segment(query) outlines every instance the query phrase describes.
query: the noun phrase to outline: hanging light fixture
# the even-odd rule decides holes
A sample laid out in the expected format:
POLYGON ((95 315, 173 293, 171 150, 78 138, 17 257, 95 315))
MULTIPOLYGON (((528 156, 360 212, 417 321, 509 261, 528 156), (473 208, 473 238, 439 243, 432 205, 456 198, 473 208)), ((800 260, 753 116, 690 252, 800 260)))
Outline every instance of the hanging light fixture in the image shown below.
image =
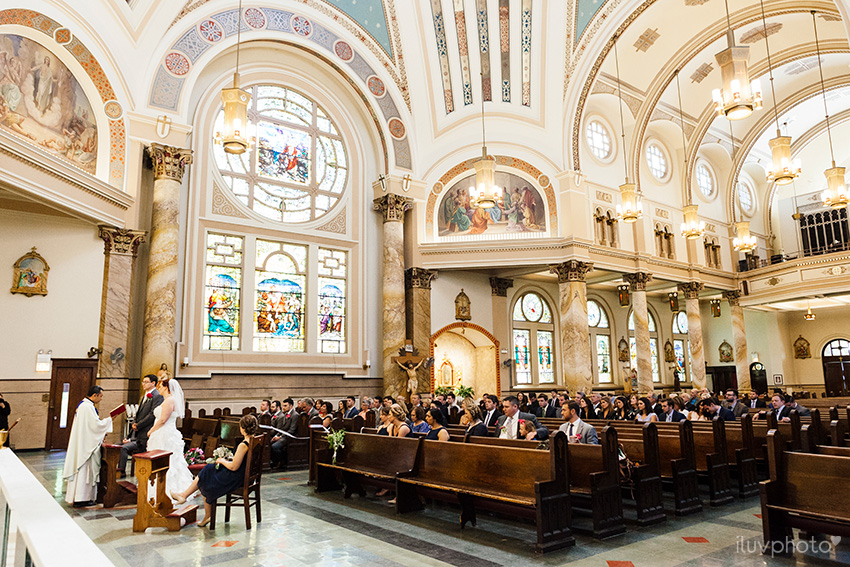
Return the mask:
POLYGON ((486 144, 486 136, 484 116, 484 98, 482 95, 481 100, 482 144, 482 157, 472 163, 476 171, 475 178, 475 186, 469 187, 470 201, 472 206, 485 209, 496 207, 499 196, 500 188, 496 185, 495 176, 495 159, 488 155, 486 144))
POLYGON ((816 316, 812 311, 811 309, 809 300, 807 298, 807 312, 804 316, 805 321, 811 321, 815 320, 816 316))
MULTIPOLYGON (((736 229, 736 236, 733 240, 733 247, 735 251, 748 253, 755 249, 757 244, 757 240, 755 236, 751 235, 748 221, 735 221, 735 200, 740 199, 739 194, 738 181, 735 177, 733 187, 732 219, 736 229)), ((731 122, 729 123, 730 135, 730 139, 732 147, 732 162, 734 168, 735 158, 735 147, 734 136, 731 122)))
POLYGON ((687 204, 683 207, 684 221, 681 226, 681 234, 688 239, 696 239, 702 237, 706 230, 704 222, 698 220, 698 205, 693 204, 692 193, 689 174, 687 158, 687 147, 684 129, 684 122, 680 83, 679 78, 679 70, 676 70, 675 75, 677 87, 677 91, 682 139, 683 145, 685 180, 687 204))
POLYGON ((622 88, 620 78, 617 43, 620 36, 614 36, 614 51, 618 88, 619 108, 625 177, 625 182, 619 188, 621 195, 621 204, 616 205, 616 211, 617 219, 627 223, 631 223, 635 222, 642 217, 643 210, 641 197, 636 184, 629 182, 628 171, 628 163, 625 148, 625 137, 623 111, 623 107, 622 88))
POLYGON ((736 46, 729 13, 728 0, 725 0, 727 23, 727 48, 716 54, 715 58, 721 69, 722 89, 715 89, 712 93, 717 113, 724 116, 730 120, 738 120, 743 119, 751 115, 753 111, 762 108, 762 96, 760 82, 756 80, 750 82, 748 71, 749 46, 736 46))
POLYGON ((828 136, 832 167, 823 172, 827 180, 827 189, 823 192, 821 196, 824 206, 834 209, 846 208, 850 200, 845 183, 845 167, 836 167, 834 155, 826 96, 825 85, 819 47, 819 37, 818 39, 815 11, 811 11, 813 23, 819 72, 823 98, 824 110, 828 136))
POLYGON ((237 28, 236 70, 233 76, 233 87, 221 89, 221 97, 224 108, 224 125, 222 131, 216 133, 215 142, 223 146, 224 151, 231 154, 241 154, 248 150, 250 143, 248 132, 248 126, 247 109, 251 99, 251 94, 239 87, 239 62, 241 38, 242 4, 241 0, 239 0, 239 24, 237 28))

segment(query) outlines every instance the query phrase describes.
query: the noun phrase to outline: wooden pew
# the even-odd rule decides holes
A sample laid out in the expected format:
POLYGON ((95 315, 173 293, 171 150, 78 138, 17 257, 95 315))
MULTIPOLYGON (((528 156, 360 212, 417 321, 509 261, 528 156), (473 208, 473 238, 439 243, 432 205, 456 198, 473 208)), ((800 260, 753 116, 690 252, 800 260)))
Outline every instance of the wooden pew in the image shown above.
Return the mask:
POLYGON ((835 488, 845 485, 850 471, 850 457, 787 451, 786 441, 778 430, 769 430, 768 435, 768 461, 771 478, 761 484, 761 495, 764 554, 789 555, 793 552, 786 543, 793 538, 792 527, 810 532, 850 537, 850 492, 835 488))
POLYGON ((422 440, 414 469, 396 476, 397 512, 404 513, 422 509, 420 495, 459 503, 461 507, 461 529, 468 521, 475 525, 477 508, 487 508, 494 511, 535 520, 537 531, 536 551, 545 552, 576 545, 571 530, 571 512, 568 471, 569 467, 566 435, 560 432, 553 437, 549 452, 530 449, 503 447, 496 451, 485 445, 422 440))
POLYGON ((166 475, 168 470, 171 453, 166 451, 149 451, 142 453, 138 453, 132 456, 136 462, 135 469, 138 487, 145 487, 137 492, 137 509, 133 523, 133 532, 143 532, 149 527, 165 527, 170 531, 179 531, 183 525, 192 524, 196 519, 197 505, 187 505, 180 509, 174 509, 171 499, 166 495, 166 475), (153 498, 149 498, 147 488, 149 484, 153 486, 156 481, 156 492, 153 498))
POLYGON ((111 508, 124 505, 133 505, 137 499, 137 486, 128 481, 118 480, 118 467, 121 449, 121 445, 105 444, 101 445, 101 460, 100 477, 97 492, 97 502, 101 502, 104 508, 111 508))
POLYGON ((641 428, 641 437, 621 437, 618 431, 618 443, 628 457, 635 465, 632 471, 631 478, 621 484, 621 493, 633 499, 635 503, 638 524, 644 526, 662 522, 667 520, 663 505, 663 488, 660 470, 660 459, 658 445, 658 432, 655 423, 645 423, 641 428))

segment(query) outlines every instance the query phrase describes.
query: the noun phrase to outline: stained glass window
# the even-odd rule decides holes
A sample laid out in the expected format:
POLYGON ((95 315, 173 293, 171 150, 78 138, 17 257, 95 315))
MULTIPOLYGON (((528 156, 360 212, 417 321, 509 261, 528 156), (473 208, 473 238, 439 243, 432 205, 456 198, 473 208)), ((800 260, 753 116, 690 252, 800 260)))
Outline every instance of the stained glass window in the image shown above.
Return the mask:
POLYGON ((517 384, 532 384, 530 357, 529 356, 530 331, 515 329, 513 332, 514 354, 516 377, 517 384))
MULTIPOLYGON (((321 217, 336 204, 346 187, 348 168, 347 157, 343 141, 331 119, 316 103, 294 90, 282 87, 260 85, 251 88, 252 98, 249 114, 256 125, 256 146, 242 155, 227 154, 220 145, 213 145, 214 157, 225 185, 244 205, 265 218, 286 223, 307 222, 321 217)), ((218 115, 215 131, 221 131, 223 126, 223 111, 218 115)))
POLYGON ((610 360, 610 337, 607 335, 596 335, 596 349, 597 367, 598 379, 600 383, 612 383, 612 378, 610 360))
POLYGON ((529 293, 524 296, 522 302, 522 310, 527 321, 538 321, 542 314, 542 307, 543 303, 539 296, 533 293, 529 293))
POLYGON ((606 127, 599 120, 591 120, 587 125, 585 134, 587 143, 590 148, 593 155, 602 160, 606 160, 611 156, 612 150, 611 138, 606 127))
POLYGON ((268 352, 305 352, 305 302, 307 246, 288 244, 257 239, 256 244, 255 301, 254 322, 254 350, 268 352))
POLYGON ((673 316, 673 323, 672 328, 674 340, 673 341, 673 346, 676 363, 676 369, 681 373, 680 380, 686 379, 690 374, 691 367, 690 354, 690 342, 688 338, 688 324, 687 313, 680 311, 673 316))
POLYGON ((850 356, 850 341, 843 339, 835 339, 826 344, 822 352, 822 356, 850 356))
POLYGON ((685 368, 685 354, 684 341, 680 339, 675 339, 673 342, 673 346, 676 363, 677 370, 680 372, 684 372, 685 368))
POLYGON ((516 371, 515 384, 551 384, 556 382, 555 331, 551 309, 541 294, 530 291, 519 296, 514 305, 512 313, 513 326, 515 371, 516 371))
POLYGON ((649 170, 656 179, 663 180, 667 177, 668 171, 668 165, 666 156, 659 145, 651 142, 646 149, 646 159, 649 170))
MULTIPOLYGON (((650 351, 652 374, 652 382, 660 382, 660 367, 658 351, 658 338, 655 320, 652 314, 648 312, 648 324, 650 335, 650 351)), ((628 328, 630 332, 630 341, 629 339, 631 366, 633 368, 637 368, 637 360, 636 343, 634 327, 634 312, 630 313, 628 324, 628 328)))
POLYGON ((604 328, 608 328, 609 326, 607 316, 604 310, 596 301, 588 300, 587 304, 588 318, 588 323, 589 327, 604 328))
POLYGON ((207 233, 206 252, 204 308, 205 317, 202 346, 203 350, 239 350, 239 323, 243 254, 243 237, 214 233, 207 233))
POLYGON ((341 354, 346 352, 346 304, 347 252, 323 248, 318 249, 319 322, 318 350, 322 353, 328 353, 341 354))
POLYGON ((552 359, 553 347, 553 333, 550 331, 537 331, 537 337, 538 359, 538 374, 540 383, 554 383, 554 367, 552 359))
MULTIPOLYGON (((656 326, 654 318, 652 314, 648 312, 648 325, 650 333, 656 332, 656 326)), ((628 322, 628 328, 630 331, 634 331, 634 313, 633 310, 630 314, 628 322)))
POLYGON ((680 311, 674 316, 673 327, 673 334, 688 334, 688 319, 686 313, 680 311))

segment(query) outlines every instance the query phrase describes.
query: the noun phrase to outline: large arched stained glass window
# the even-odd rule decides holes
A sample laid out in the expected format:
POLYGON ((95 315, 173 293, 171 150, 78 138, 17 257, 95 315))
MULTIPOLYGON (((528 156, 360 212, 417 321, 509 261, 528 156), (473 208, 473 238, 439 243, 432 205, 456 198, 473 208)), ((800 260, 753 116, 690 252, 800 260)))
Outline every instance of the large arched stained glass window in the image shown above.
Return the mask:
POLYGON ((534 292, 527 292, 519 297, 514 306, 513 313, 513 354, 516 385, 555 384, 555 346, 554 335, 555 329, 551 309, 542 296, 534 292))
POLYGON ((256 243, 255 307, 254 320, 254 350, 272 352, 304 352, 305 325, 304 314, 306 283, 306 267, 307 247, 303 246, 262 240, 258 239, 256 243))
POLYGON ((239 336, 240 304, 243 258, 243 237, 208 232, 205 259, 205 316, 203 338, 203 349, 208 350, 239 350, 239 336))
MULTIPOLYGON (((343 141, 338 130, 326 112, 312 100, 294 90, 278 86, 260 85, 251 88, 252 98, 249 110, 249 120, 256 129, 256 144, 247 152, 237 155, 226 153, 221 145, 214 145, 215 160, 225 184, 244 205, 265 218, 286 223, 301 223, 320 218, 335 205, 345 190, 348 173, 348 163, 343 141)), ((223 124, 223 110, 216 120, 216 131, 221 131, 223 124)))
POLYGON ((597 383, 612 383, 610 343, 610 327, 607 315, 603 307, 594 300, 587 300, 588 324, 590 333, 593 373, 597 383))
MULTIPOLYGON (((656 323, 652 314, 648 312, 648 324, 650 335, 650 348, 652 372, 652 382, 660 382, 660 370, 658 346, 658 336, 656 323)), ((633 310, 630 314, 628 321, 631 367, 637 369, 637 355, 634 320, 634 313, 633 310)))

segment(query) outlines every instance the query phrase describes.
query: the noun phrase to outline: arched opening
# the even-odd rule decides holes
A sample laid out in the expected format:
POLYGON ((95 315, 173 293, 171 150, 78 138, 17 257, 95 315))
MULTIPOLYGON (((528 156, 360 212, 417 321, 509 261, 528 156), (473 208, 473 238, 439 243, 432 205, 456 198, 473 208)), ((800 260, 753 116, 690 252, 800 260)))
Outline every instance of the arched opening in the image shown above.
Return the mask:
POLYGON ((826 344, 822 351, 822 360, 826 393, 828 397, 837 396, 845 396, 850 395, 850 340, 838 338, 831 341, 826 344))
POLYGON ((476 397, 486 394, 501 395, 499 352, 499 343, 491 333, 476 324, 464 322, 458 322, 445 326, 430 337, 430 353, 434 361, 431 367, 431 394, 437 387, 444 386, 453 388, 460 385, 472 388, 476 397))

